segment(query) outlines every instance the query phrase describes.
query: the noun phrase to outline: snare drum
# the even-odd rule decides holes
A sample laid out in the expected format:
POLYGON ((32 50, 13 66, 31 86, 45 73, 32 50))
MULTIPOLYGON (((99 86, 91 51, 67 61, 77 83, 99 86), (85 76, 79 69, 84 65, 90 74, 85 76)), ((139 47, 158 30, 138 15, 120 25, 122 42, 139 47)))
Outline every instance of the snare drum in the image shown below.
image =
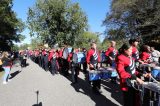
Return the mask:
POLYGON ((160 67, 154 67, 152 70, 151 75, 152 73, 152 76, 158 80, 160 80, 160 67))
POLYGON ((110 77, 117 77, 118 76, 117 72, 115 68, 107 68, 108 72, 109 70, 111 74, 110 73, 110 77))
POLYGON ((112 71, 114 72, 111 72, 111 77, 117 77, 118 75, 116 71, 112 71))
POLYGON ((97 80, 101 79, 101 72, 99 71, 90 71, 89 74, 89 79, 90 81, 97 80))
POLYGON ((102 71, 101 76, 102 79, 109 79, 111 76, 111 72, 107 71, 102 71))

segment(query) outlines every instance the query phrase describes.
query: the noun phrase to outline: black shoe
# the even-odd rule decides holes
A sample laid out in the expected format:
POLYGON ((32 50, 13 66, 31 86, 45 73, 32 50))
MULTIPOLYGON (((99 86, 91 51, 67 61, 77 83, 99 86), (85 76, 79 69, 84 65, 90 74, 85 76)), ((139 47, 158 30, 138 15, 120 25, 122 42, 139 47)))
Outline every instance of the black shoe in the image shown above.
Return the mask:
POLYGON ((116 84, 117 84, 117 80, 111 80, 111 83, 116 84))
POLYGON ((98 90, 94 88, 92 88, 92 92, 97 95, 101 94, 100 93, 99 90, 98 90))
POLYGON ((72 82, 72 84, 77 84, 79 82, 72 82))

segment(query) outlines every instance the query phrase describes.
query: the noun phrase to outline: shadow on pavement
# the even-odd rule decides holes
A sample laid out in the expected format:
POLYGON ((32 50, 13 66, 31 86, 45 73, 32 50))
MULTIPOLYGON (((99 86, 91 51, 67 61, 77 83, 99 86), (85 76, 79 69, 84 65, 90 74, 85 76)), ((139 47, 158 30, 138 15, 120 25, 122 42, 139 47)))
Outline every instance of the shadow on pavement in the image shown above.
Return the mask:
MULTIPOLYGON (((75 91, 83 94, 88 96, 90 98, 95 102, 95 106, 118 106, 118 105, 114 103, 103 95, 101 94, 94 94, 92 91, 91 87, 87 81, 80 78, 78 78, 78 83, 72 83, 71 85, 75 90, 75 91)), ((69 77, 65 77, 69 80, 72 81, 71 79, 71 75, 67 76, 69 77)))
POLYGON ((16 72, 9 74, 12 76, 8 79, 12 79, 20 73, 22 71, 17 70, 19 71, 14 71, 16 72))
POLYGON ((120 88, 120 85, 109 82, 111 81, 103 80, 101 86, 106 90, 111 93, 111 97, 115 99, 116 101, 122 105, 123 103, 123 97, 122 92, 120 88))
POLYGON ((35 92, 37 97, 37 102, 36 100, 37 103, 31 106, 42 106, 42 102, 39 102, 39 91, 37 91, 35 92))
POLYGON ((35 104, 31 106, 43 106, 41 101, 39 104, 35 104))

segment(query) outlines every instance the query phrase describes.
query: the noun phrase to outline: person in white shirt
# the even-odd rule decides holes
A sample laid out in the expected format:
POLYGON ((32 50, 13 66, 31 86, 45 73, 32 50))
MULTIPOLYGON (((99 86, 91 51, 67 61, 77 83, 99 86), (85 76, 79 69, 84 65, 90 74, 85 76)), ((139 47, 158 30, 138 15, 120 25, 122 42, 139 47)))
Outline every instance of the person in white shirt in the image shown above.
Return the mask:
POLYGON ((156 51, 154 47, 151 47, 151 53, 153 60, 153 62, 159 63, 160 52, 157 50, 156 51))

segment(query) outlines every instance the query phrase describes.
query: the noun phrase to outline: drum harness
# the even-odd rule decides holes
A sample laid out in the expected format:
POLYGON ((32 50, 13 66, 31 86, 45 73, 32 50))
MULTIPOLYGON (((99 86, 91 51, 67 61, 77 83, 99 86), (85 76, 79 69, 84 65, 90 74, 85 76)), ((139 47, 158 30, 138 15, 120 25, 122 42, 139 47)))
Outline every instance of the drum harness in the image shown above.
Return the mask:
MULTIPOLYGON (((144 88, 150 88, 146 86, 152 86, 154 84, 159 84, 159 83, 152 75, 149 80, 149 82, 143 82, 145 83, 141 86, 138 84, 136 80, 130 80, 130 81, 132 85, 132 86, 135 90, 140 92, 141 106, 143 105, 144 89, 146 89, 144 88), (151 83, 151 81, 152 81, 152 82, 151 83)), ((154 106, 153 103, 153 101, 150 101, 150 106, 154 106)), ((156 100, 155 97, 156 99, 156 95, 154 95, 154 100, 156 100)), ((151 97, 151 92, 153 91, 150 91, 150 95, 151 97)), ((158 106, 160 106, 160 104, 159 104, 158 106)), ((143 72, 146 73, 148 72, 143 72)), ((149 90, 150 90, 151 89, 149 89, 149 90)), ((159 102, 160 103, 160 100, 159 102)))

